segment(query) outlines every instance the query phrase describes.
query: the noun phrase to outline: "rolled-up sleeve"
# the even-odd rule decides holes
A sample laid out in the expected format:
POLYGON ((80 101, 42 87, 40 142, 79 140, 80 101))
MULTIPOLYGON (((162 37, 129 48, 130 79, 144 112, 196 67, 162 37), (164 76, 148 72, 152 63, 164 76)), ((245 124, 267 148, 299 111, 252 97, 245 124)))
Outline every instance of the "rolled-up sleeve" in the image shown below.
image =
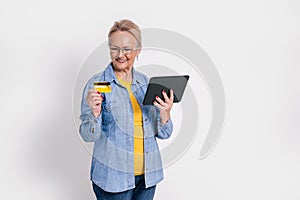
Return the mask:
POLYGON ((158 132, 156 136, 161 139, 167 139, 172 135, 173 129, 173 124, 171 119, 169 120, 168 120, 166 124, 162 124, 161 122, 158 122, 158 132))
POLYGON ((171 119, 170 119, 164 124, 163 125, 160 121, 160 112, 158 108, 156 108, 156 122, 157 126, 156 137, 162 139, 167 139, 172 135, 173 129, 173 124, 171 119))
POLYGON ((82 138, 85 142, 93 142, 99 139, 101 134, 101 127, 102 117, 101 113, 99 117, 95 117, 92 113, 90 108, 87 103, 86 98, 89 89, 92 88, 92 84, 88 82, 84 89, 82 97, 81 108, 81 113, 80 117, 81 123, 79 130, 79 132, 82 138))

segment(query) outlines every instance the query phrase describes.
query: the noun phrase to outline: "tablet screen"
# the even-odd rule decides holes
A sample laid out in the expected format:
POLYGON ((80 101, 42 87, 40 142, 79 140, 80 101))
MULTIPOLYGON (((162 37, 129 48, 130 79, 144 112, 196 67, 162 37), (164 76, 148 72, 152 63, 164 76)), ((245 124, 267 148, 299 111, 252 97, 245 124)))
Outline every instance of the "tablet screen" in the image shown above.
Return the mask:
POLYGON ((147 88, 146 94, 143 103, 143 105, 153 105, 153 101, 154 101, 156 96, 158 96, 162 99, 164 100, 164 98, 161 91, 165 90, 168 96, 170 95, 170 89, 172 89, 174 93, 174 103, 179 102, 181 101, 186 85, 189 79, 189 75, 180 75, 178 76, 164 76, 154 77, 150 78, 149 84, 147 88))

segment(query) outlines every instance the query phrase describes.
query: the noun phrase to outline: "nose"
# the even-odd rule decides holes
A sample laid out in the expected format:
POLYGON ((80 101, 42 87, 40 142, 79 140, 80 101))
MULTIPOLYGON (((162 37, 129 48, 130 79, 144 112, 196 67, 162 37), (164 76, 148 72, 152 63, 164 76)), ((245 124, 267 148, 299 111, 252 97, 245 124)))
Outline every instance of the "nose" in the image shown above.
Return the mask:
POLYGON ((125 54, 123 49, 119 49, 118 54, 117 52, 117 57, 123 57, 125 54))

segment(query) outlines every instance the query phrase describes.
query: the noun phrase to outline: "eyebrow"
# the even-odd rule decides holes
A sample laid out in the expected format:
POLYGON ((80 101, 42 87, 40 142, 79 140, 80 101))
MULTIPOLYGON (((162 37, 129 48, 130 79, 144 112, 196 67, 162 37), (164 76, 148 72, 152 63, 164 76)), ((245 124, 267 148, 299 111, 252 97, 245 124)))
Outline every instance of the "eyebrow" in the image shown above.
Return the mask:
POLYGON ((111 45, 109 46, 120 48, 133 48, 131 46, 127 46, 119 47, 115 45, 111 45))

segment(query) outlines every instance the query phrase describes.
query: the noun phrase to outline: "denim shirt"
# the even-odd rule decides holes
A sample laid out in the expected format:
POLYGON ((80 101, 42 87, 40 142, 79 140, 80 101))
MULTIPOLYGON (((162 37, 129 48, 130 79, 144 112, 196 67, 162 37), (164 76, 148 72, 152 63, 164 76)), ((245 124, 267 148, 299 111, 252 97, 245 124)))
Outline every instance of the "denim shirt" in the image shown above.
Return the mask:
MULTIPOLYGON (((82 98, 81 111, 80 120, 81 118, 80 134, 84 141, 89 142, 94 142, 93 156, 92 159, 90 177, 93 182, 104 190, 110 192, 120 192, 135 188, 134 169, 134 132, 133 111, 127 89, 123 87, 116 77, 111 64, 109 64, 106 69, 102 72, 93 76, 85 86, 82 98), (102 105, 102 110, 100 116, 96 118, 92 113, 87 103, 86 98, 89 89, 94 88, 93 83, 102 81, 110 82, 111 86, 111 93, 101 93, 105 96, 102 105)), ((141 107, 143 120, 144 140, 144 167, 145 183, 147 188, 155 185, 163 179, 163 173, 161 157, 156 139, 166 139, 170 137, 173 130, 173 125, 171 119, 165 124, 161 124, 160 119, 159 109, 154 106, 142 104, 146 91, 148 83, 148 78, 144 75, 136 71, 132 67, 132 73, 133 77, 131 89, 141 107)))

